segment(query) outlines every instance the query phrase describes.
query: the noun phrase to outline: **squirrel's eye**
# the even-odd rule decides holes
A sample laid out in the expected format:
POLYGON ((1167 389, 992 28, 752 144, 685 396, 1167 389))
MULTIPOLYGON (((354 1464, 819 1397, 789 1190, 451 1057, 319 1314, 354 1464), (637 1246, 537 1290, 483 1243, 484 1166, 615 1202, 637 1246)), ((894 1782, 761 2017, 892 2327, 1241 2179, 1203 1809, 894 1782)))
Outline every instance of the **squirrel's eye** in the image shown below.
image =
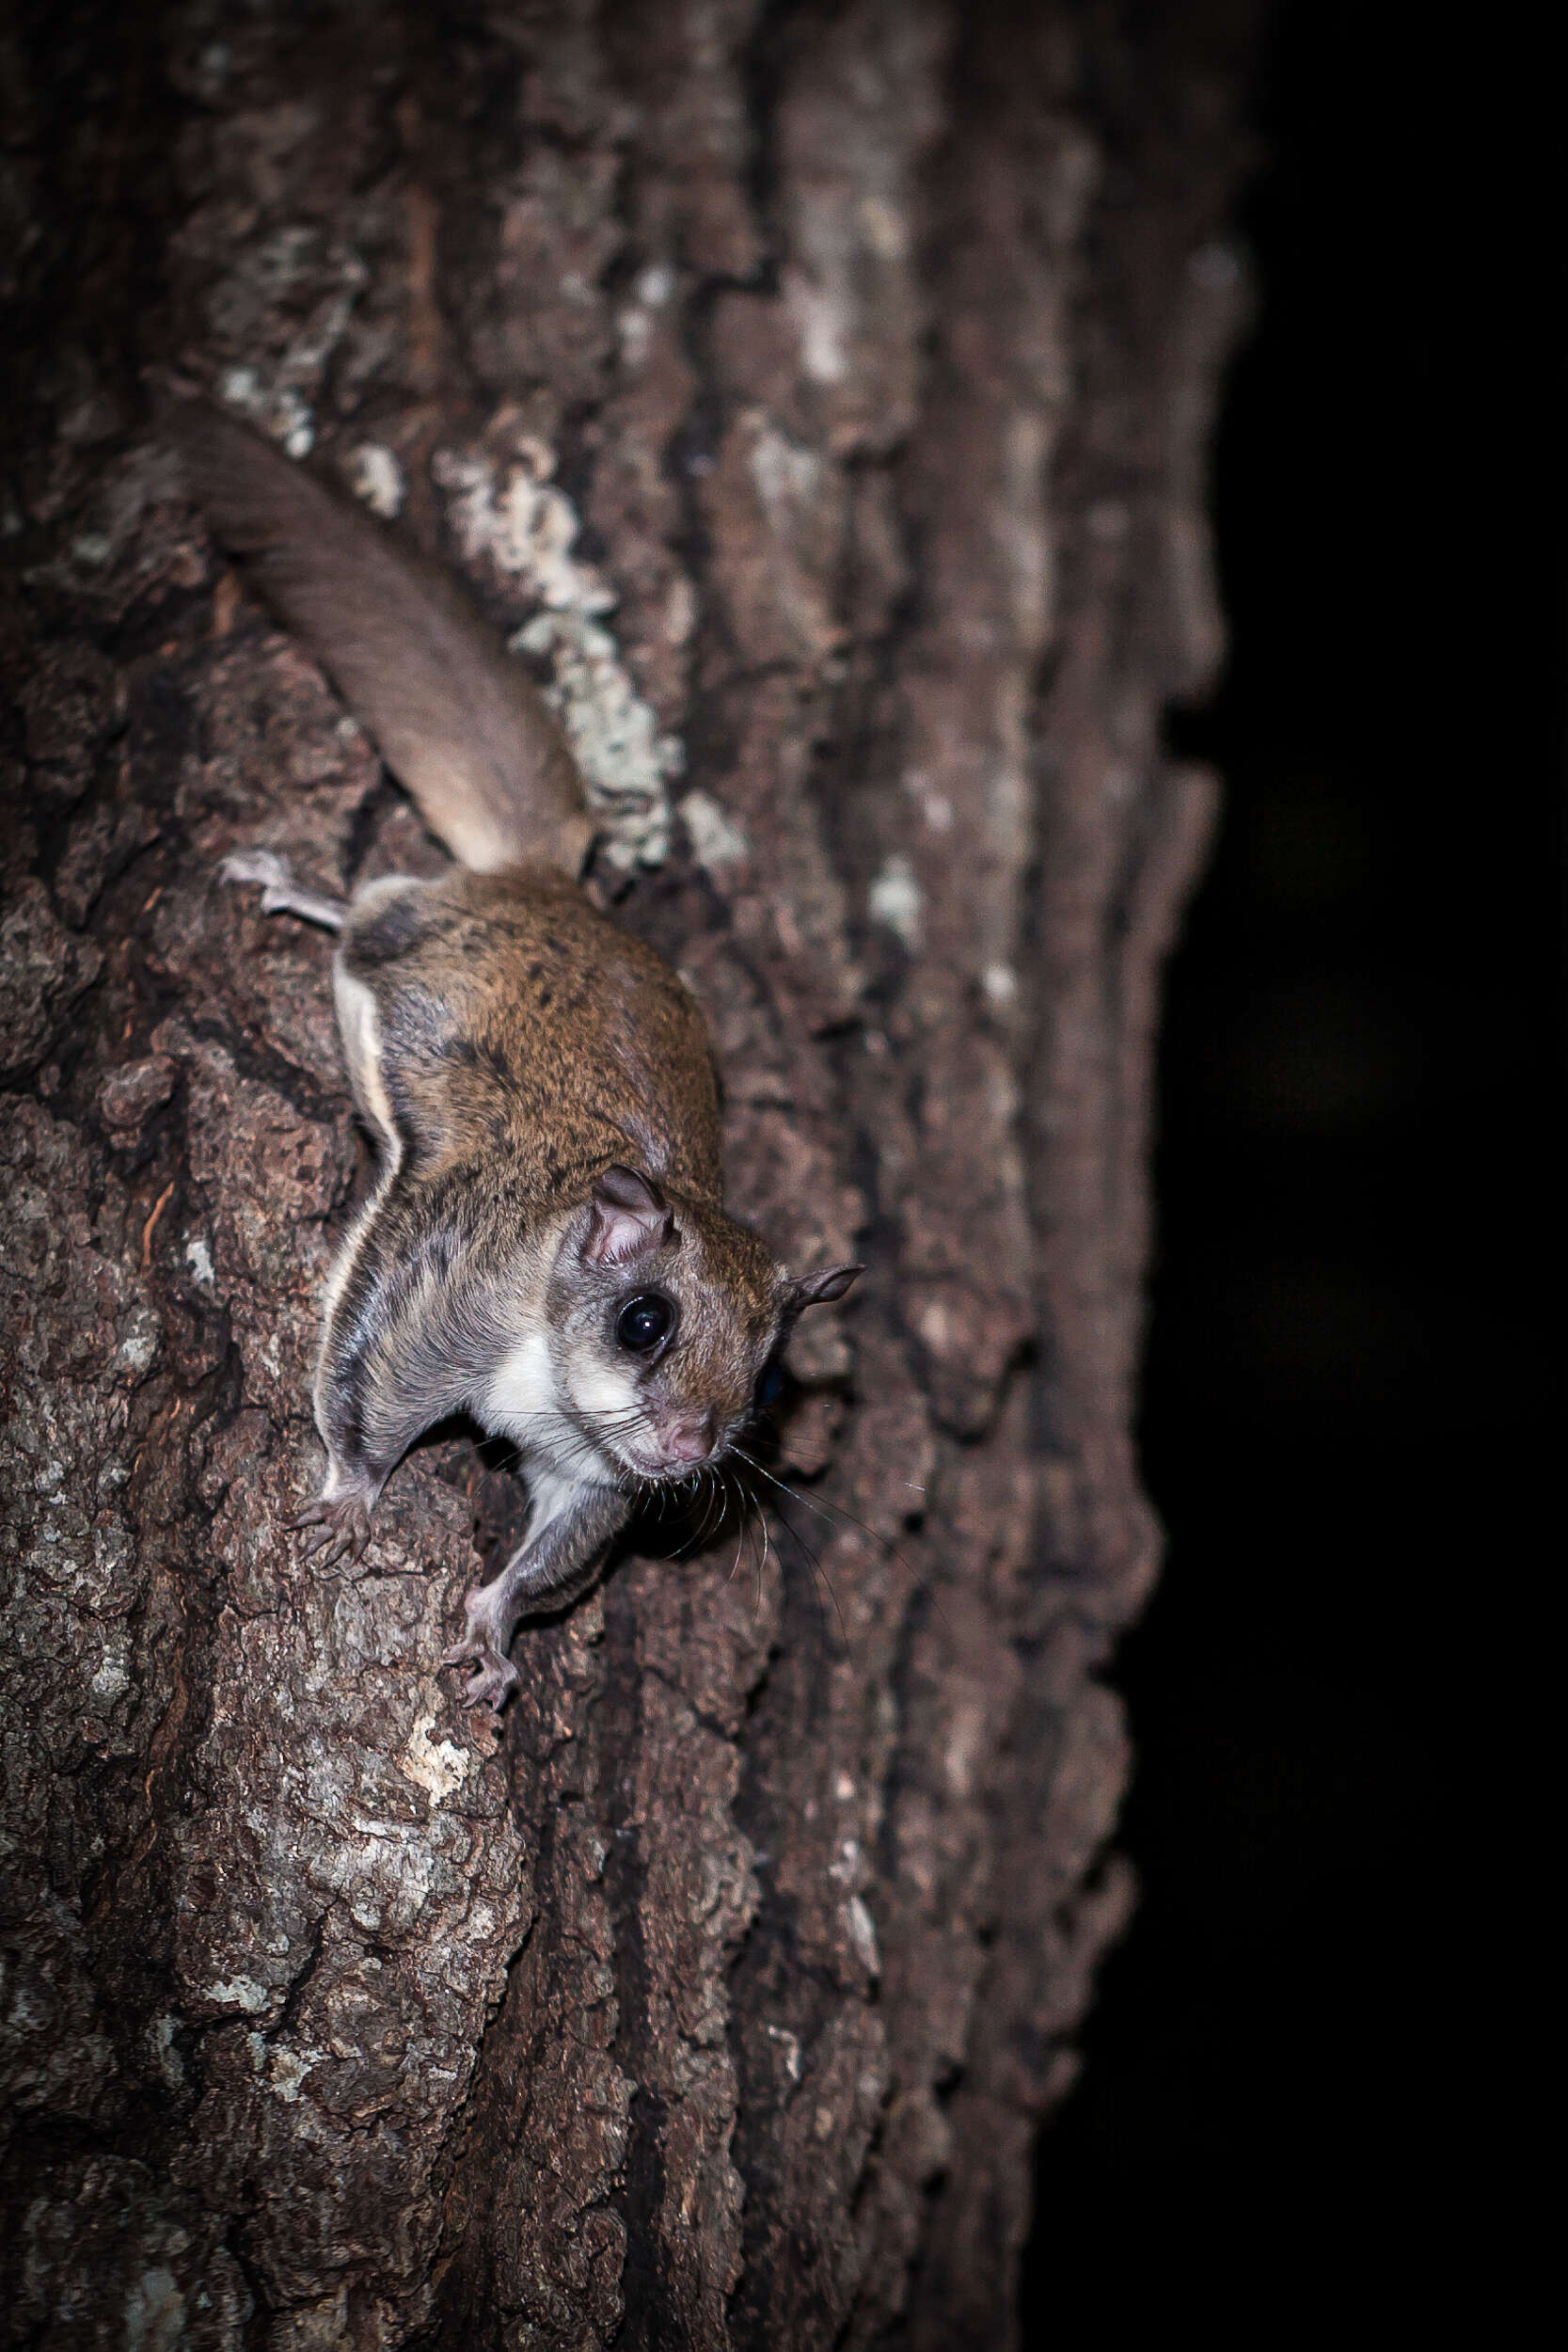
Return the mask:
POLYGON ((782 1365, 774 1358, 765 1368, 757 1384, 755 1403, 758 1409, 765 1409, 773 1403, 783 1389, 784 1376, 782 1365))
POLYGON ((645 1354, 661 1345, 669 1337, 674 1327, 676 1311, 673 1302, 661 1294, 648 1293, 636 1295, 622 1309, 616 1323, 616 1337, 620 1345, 634 1353, 645 1354))

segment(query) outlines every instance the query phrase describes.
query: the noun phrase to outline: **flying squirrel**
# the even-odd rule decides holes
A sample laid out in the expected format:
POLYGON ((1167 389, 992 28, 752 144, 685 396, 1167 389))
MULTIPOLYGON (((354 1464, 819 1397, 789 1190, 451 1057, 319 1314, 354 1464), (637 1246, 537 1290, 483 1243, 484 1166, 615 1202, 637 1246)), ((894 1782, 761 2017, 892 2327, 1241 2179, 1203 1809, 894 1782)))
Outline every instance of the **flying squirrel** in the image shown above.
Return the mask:
POLYGON ((298 1516, 324 1564, 362 1552, 385 1481, 422 1432, 458 1411, 515 1445, 531 1505, 526 1539, 493 1581, 467 1595, 464 1635, 443 1662, 473 1667, 465 1696, 499 1708, 518 1678, 508 1647, 524 1613, 562 1607, 590 1587, 640 1495, 718 1462, 754 1413, 760 1383, 802 1309, 842 1295, 862 1269, 848 1264, 793 1278, 757 1236, 724 1214, 718 1083, 704 1020, 688 988, 657 951, 607 918, 578 886, 593 834, 578 770, 560 724, 525 671, 504 654, 451 580, 245 425, 198 399, 166 406, 165 422, 213 531, 274 612, 314 656, 457 864, 438 880, 380 876, 341 902, 304 889, 272 852, 240 852, 224 861, 225 881, 263 883, 262 912, 289 912, 339 933, 332 987, 353 1097, 378 1148, 378 1177, 330 1276, 312 1403, 327 1465, 320 1498, 298 1516))

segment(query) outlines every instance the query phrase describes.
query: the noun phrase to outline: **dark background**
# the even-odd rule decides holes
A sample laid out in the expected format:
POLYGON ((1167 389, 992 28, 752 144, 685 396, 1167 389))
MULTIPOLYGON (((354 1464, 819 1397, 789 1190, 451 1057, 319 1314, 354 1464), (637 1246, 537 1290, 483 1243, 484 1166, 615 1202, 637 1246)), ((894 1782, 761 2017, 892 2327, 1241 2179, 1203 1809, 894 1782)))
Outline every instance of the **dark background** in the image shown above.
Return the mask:
POLYGON ((1164 1581, 1116 1663, 1139 1756, 1121 1837, 1142 1878, 1142 1909, 1104 1972, 1078 2087, 1040 2144, 1036 2234, 1024 2263, 1026 2341, 1101 2344, 1107 2322, 1228 2315, 1259 2344, 1317 2292, 1338 2296, 1367 2255, 1386 2288, 1417 2259, 1428 2293, 1465 2256, 1440 2230, 1507 2150, 1476 2133, 1476 2098, 1508 2073, 1528 1905, 1509 1889, 1510 1752, 1531 1709, 1529 1660, 1563 1551, 1561 1511, 1544 1482, 1556 1433, 1563 674, 1560 272, 1547 256, 1563 201, 1534 92, 1548 77, 1501 13, 1446 38, 1434 14, 1316 4, 1278 11, 1260 110, 1269 147, 1243 220, 1260 296, 1254 334, 1232 373, 1215 455, 1214 506, 1232 660, 1214 705, 1171 718, 1172 741, 1218 764, 1227 795, 1219 844, 1171 971, 1162 1072, 1158 1253, 1142 1429, 1146 1476, 1169 1534, 1164 1581))

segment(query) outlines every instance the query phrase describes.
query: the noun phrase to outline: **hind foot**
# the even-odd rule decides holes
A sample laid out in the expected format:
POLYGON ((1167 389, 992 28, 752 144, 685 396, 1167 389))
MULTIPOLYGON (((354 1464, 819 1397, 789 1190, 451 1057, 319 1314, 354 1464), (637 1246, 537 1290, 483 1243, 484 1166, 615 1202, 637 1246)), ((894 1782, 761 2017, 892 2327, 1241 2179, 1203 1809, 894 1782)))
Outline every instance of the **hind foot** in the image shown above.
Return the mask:
POLYGON ((265 914, 290 911, 306 920, 336 931, 342 929, 348 911, 344 902, 308 890, 296 882, 287 861, 270 850, 257 849, 230 853, 219 863, 219 879, 228 883, 259 883, 263 885, 260 911, 265 914))
POLYGON ((314 1566, 326 1567, 350 1560, 357 1562, 364 1552, 371 1534, 371 1507, 362 1493, 353 1491, 331 1498, 323 1498, 300 1511, 288 1523, 293 1531, 307 1531, 303 1550, 314 1566))

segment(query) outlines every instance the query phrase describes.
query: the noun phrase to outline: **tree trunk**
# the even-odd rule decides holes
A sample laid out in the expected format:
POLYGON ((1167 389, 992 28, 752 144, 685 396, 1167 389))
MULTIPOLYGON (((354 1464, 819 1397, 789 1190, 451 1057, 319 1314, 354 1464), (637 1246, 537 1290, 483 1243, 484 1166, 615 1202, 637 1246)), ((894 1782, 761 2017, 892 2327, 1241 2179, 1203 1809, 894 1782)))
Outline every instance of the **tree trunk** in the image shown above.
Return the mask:
POLYGON ((1037 2122, 1065 2085, 1096 1959, 1128 1914, 1128 1873, 1105 1853, 1128 1762, 1121 1714, 1096 1675, 1152 1577, 1157 1540, 1131 1454, 1157 966, 1206 832, 1211 787, 1161 755, 1162 708, 1205 689, 1220 653, 1201 504, 1202 455, 1241 276, 1219 234, 1238 183, 1251 9, 990 7, 946 1, 502 0, 445 25, 426 8, 41 8, 16 12, 4 62, 12 462, 4 519, 5 633, 24 682, 4 775, 14 815, 0 1001, 5 1068, 6 2013, 8 2321, 19 2344, 172 2346, 1006 2345, 1037 2122), (562 701, 626 880, 621 913, 682 965, 710 1013, 727 1085, 731 1203, 799 1265, 863 1255, 863 1292, 801 1337, 754 1506, 685 1550, 657 1523, 588 1602, 518 1635, 522 1690, 497 1729, 437 1668, 466 1587, 522 1518, 506 1469, 449 1431, 397 1471, 358 1571, 316 1574, 285 1525, 318 1472, 308 1397, 322 1283, 363 1169, 330 1021, 327 942, 214 882, 225 850, 265 842, 325 887, 439 857, 309 660, 267 623, 212 548, 143 410, 138 371, 171 360, 329 465, 463 575, 562 701))

